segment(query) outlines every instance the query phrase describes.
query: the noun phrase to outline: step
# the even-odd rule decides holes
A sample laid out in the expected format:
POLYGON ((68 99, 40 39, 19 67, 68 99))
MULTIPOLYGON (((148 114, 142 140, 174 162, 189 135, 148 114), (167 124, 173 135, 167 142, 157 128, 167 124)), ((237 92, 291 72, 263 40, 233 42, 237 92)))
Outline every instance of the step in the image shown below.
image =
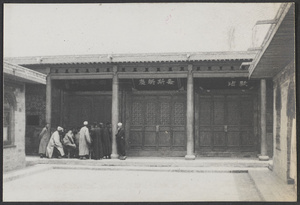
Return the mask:
POLYGON ((27 166, 38 164, 50 164, 73 165, 101 166, 128 166, 151 167, 247 167, 245 168, 252 167, 268 167, 270 161, 260 161, 256 158, 247 159, 233 158, 198 158, 195 160, 186 160, 183 158, 128 158, 125 160, 112 159, 94 160, 90 159, 86 160, 72 159, 53 159, 41 158, 43 159, 37 157, 33 158, 28 158, 27 156, 26 161, 27 166))

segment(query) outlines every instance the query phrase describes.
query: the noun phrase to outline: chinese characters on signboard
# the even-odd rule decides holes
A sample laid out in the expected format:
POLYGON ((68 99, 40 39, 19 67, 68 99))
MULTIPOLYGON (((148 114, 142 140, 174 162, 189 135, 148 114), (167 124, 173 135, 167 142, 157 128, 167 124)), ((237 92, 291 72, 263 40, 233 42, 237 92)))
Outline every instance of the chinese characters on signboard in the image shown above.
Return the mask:
POLYGON ((241 81, 234 80, 230 80, 229 82, 228 80, 227 86, 230 87, 247 87, 248 86, 248 82, 245 80, 239 80, 241 81))
POLYGON ((144 90, 174 90, 178 89, 178 79, 174 78, 157 78, 159 79, 153 78, 142 78, 138 79, 134 79, 135 88, 137 89, 144 90))
POLYGON ((139 81, 138 85, 144 86, 145 85, 174 85, 175 83, 175 81, 169 78, 170 79, 139 79, 139 81))

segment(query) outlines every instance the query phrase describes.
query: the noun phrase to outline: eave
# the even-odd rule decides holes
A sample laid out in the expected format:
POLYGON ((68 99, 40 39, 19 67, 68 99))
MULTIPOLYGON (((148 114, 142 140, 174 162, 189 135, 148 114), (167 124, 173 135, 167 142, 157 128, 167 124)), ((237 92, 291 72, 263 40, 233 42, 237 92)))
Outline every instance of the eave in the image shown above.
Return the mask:
POLYGON ((258 52, 249 68, 249 78, 271 78, 273 77, 290 62, 294 59, 295 51, 295 27, 294 8, 293 3, 284 3, 278 11, 276 23, 272 25, 262 44, 262 51, 258 52))
POLYGON ((204 61, 218 61, 239 60, 243 60, 248 61, 253 59, 256 53, 252 51, 238 51, 234 52, 197 52, 173 53, 158 53, 136 54, 110 54, 88 55, 79 55, 57 56, 46 56, 24 57, 20 57, 6 58, 4 59, 15 64, 24 66, 29 65, 42 65, 65 64, 108 64, 131 63, 149 63, 158 62, 156 63, 182 62, 186 63, 204 61))
POLYGON ((46 84, 46 75, 36 71, 17 65, 13 64, 9 62, 4 61, 3 64, 3 69, 4 79, 10 79, 15 80, 20 82, 29 83, 33 83, 46 84))

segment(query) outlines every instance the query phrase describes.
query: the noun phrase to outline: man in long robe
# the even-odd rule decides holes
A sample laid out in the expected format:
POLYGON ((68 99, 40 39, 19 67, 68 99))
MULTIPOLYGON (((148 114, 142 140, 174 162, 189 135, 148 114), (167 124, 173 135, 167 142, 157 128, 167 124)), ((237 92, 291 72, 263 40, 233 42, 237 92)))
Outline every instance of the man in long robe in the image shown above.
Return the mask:
POLYGON ((75 130, 77 131, 74 131, 75 136, 74 137, 74 141, 76 145, 75 153, 75 157, 78 158, 79 156, 79 145, 80 131, 81 128, 79 127, 75 130))
POLYGON ((59 126, 56 131, 52 134, 48 144, 47 149, 46 155, 48 158, 52 158, 54 150, 54 149, 58 149, 57 150, 59 154, 58 158, 60 158, 64 156, 65 154, 63 148, 63 146, 60 140, 60 135, 63 131, 63 128, 59 126))
POLYGON ((125 143, 125 132, 124 130, 121 122, 120 122, 117 124, 118 128, 118 133, 116 135, 117 144, 117 148, 119 156, 120 161, 121 160, 125 160, 127 157, 126 158, 125 143))
POLYGON ((110 126, 109 122, 108 124, 107 122, 105 128, 104 126, 103 135, 103 152, 104 158, 109 159, 110 159, 111 151, 112 146, 110 138, 111 138, 110 136, 111 134, 109 130, 110 126))
POLYGON ((79 145, 79 155, 80 159, 87 159, 88 155, 89 157, 90 151, 91 139, 88 127, 87 128, 88 122, 86 121, 85 120, 84 125, 80 130, 79 145))
MULTIPOLYGON (((92 131, 92 135, 93 143, 92 141, 93 153, 93 159, 94 159, 98 160, 103 158, 102 140, 103 132, 103 128, 101 128, 101 125, 95 124, 95 125, 92 131)), ((102 124, 101 122, 100 124, 102 124)))
POLYGON ((49 128, 49 124, 46 124, 45 127, 44 127, 39 135, 40 142, 39 147, 39 154, 41 158, 45 157, 48 143, 50 139, 50 133, 48 129, 49 128))

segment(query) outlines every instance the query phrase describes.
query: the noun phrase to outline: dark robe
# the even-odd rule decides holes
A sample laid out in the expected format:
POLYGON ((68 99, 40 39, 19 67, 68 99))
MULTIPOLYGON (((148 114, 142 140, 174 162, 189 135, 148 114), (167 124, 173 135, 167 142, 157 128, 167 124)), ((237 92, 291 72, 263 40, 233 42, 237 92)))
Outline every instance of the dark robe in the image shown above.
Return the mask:
POLYGON ((93 154, 93 159, 98 159, 103 158, 103 154, 102 145, 103 147, 102 143, 103 129, 98 127, 94 127, 96 128, 92 129, 91 134, 92 132, 92 136, 93 144, 92 142, 93 154))
POLYGON ((123 128, 122 128, 120 129, 119 129, 117 134, 116 135, 117 144, 117 148, 119 156, 126 156, 125 145, 125 132, 123 128))
POLYGON ((103 131, 103 155, 106 156, 110 156, 111 154, 111 150, 112 146, 110 138, 110 133, 108 128, 106 126, 103 131))

